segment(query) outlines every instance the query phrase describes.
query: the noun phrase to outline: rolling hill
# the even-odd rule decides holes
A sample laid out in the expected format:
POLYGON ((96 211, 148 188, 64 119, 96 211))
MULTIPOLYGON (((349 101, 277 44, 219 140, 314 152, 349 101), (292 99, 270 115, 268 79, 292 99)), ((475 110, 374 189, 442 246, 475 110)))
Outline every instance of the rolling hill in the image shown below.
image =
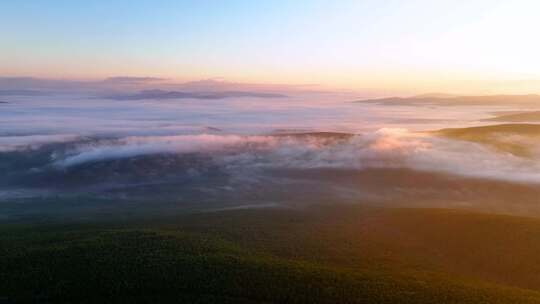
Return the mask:
POLYGON ((449 138, 462 140, 480 143, 494 148, 504 152, 511 153, 517 156, 530 157, 535 153, 536 144, 540 138, 540 125, 534 124, 503 124, 501 125, 495 125, 475 127, 465 128, 456 128, 444 129, 434 132, 435 134, 449 138))
POLYGON ((540 111, 530 111, 528 112, 517 113, 509 114, 505 114, 494 117, 495 118, 486 119, 486 121, 508 122, 540 122, 540 111))
POLYGON ((451 210, 370 208, 351 206, 322 206, 302 210, 280 209, 226 211, 194 214, 166 219, 151 219, 120 223, 70 223, 42 224, 38 227, 27 224, 2 225, 0 237, 0 297, 5 302, 25 302, 30 301, 95 303, 112 302, 269 303, 540 303, 539 252, 540 220, 451 210))

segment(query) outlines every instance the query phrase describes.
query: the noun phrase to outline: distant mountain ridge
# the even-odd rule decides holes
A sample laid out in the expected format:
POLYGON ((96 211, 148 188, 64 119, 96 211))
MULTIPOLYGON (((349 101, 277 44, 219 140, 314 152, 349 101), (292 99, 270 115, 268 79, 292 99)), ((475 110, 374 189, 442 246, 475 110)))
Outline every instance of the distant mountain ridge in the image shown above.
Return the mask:
POLYGON ((454 96, 450 95, 446 96, 438 94, 425 94, 411 97, 394 97, 353 101, 356 103, 373 103, 385 105, 434 105, 455 106, 478 105, 517 105, 536 106, 540 107, 540 95, 533 94, 525 95, 496 95, 474 96, 454 96))
POLYGON ((499 115, 499 116, 492 118, 484 120, 486 121, 509 122, 540 122, 540 111, 529 111, 531 112, 526 112, 510 114, 499 115))
POLYGON ((175 91, 171 91, 156 89, 152 90, 144 90, 134 94, 118 94, 107 96, 105 98, 116 100, 132 100, 155 99, 221 99, 237 97, 273 98, 281 98, 286 97, 286 95, 275 93, 256 92, 246 91, 218 91, 196 92, 175 91))
POLYGON ((459 97, 459 95, 444 93, 435 92, 431 93, 427 93, 413 96, 415 98, 452 98, 459 97))

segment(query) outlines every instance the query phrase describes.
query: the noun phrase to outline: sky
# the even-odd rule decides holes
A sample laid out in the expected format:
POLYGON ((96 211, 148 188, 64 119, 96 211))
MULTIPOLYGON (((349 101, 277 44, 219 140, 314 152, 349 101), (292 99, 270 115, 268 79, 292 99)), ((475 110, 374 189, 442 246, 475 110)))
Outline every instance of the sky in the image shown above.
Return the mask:
POLYGON ((491 93, 540 93, 540 40, 537 36, 540 25, 540 2, 535 0, 469 0, 441 0, 335 1, 313 0, 210 1, 122 0, 66 1, 60 0, 0 1, 0 76, 26 76, 61 79, 95 79, 113 76, 135 76, 158 77, 186 81, 200 79, 218 78, 237 82, 264 83, 314 84, 335 88, 389 90, 408 92, 491 93))

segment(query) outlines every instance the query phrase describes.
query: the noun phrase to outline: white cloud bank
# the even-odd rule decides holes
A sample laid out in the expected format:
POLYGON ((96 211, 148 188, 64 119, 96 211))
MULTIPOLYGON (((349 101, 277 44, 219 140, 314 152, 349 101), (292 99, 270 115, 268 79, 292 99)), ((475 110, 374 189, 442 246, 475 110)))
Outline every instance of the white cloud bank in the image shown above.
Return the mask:
POLYGON ((382 129, 374 132, 343 138, 330 139, 316 136, 259 136, 213 135, 208 134, 196 135, 124 137, 118 140, 99 142, 81 145, 67 155, 55 160, 54 164, 61 168, 65 168, 91 162, 165 153, 207 153, 213 156, 214 160, 232 169, 240 167, 315 168, 355 169, 370 168, 408 168, 429 171, 435 171, 461 175, 524 182, 540 183, 540 158, 523 158, 494 150, 480 144, 446 139, 423 133, 410 132, 404 129, 382 129))

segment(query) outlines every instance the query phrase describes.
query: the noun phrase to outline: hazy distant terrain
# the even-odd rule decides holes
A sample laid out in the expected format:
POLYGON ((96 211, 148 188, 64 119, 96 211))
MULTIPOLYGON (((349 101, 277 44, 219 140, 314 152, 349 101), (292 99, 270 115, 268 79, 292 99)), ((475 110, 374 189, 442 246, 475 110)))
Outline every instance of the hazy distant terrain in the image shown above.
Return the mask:
POLYGON ((518 106, 540 107, 540 95, 502 95, 480 96, 462 96, 442 95, 438 94, 432 95, 428 94, 404 98, 400 97, 396 97, 364 100, 356 101, 359 103, 374 103, 388 105, 432 105, 455 106, 493 106, 497 105, 518 106))
POLYGON ((272 93, 241 91, 205 92, 187 92, 175 91, 153 90, 145 90, 134 94, 122 94, 107 96, 104 98, 116 100, 142 100, 149 99, 153 100, 168 99, 214 99, 237 98, 247 97, 270 98, 281 98, 286 97, 285 95, 272 93))
POLYGON ((500 115, 496 117, 488 119, 485 120, 488 121, 509 122, 540 122, 540 111, 532 111, 528 112, 519 113, 511 114, 506 114, 500 115))

